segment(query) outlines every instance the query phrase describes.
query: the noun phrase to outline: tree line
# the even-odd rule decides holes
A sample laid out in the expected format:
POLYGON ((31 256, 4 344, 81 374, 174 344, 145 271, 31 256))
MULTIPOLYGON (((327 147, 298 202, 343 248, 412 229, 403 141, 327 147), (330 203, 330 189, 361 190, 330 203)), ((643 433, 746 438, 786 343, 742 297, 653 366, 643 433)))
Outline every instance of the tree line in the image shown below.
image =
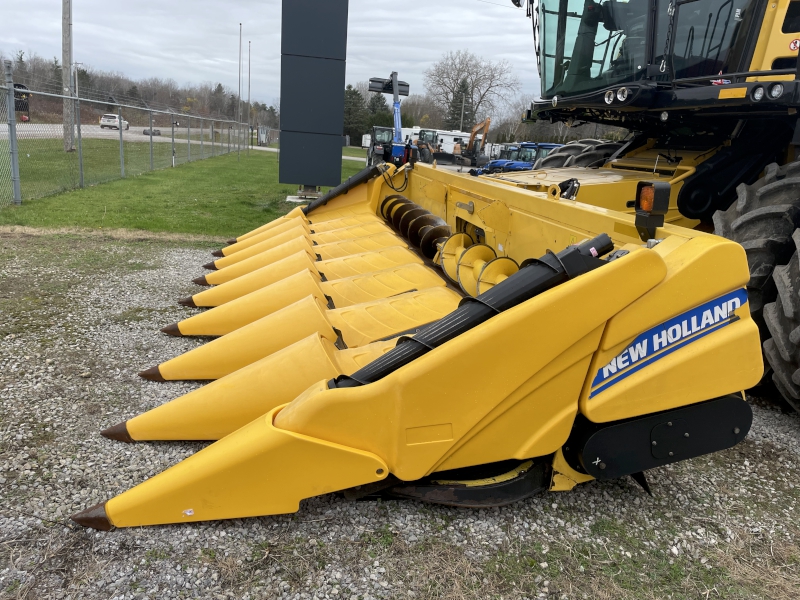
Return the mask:
MULTIPOLYGON (((171 110, 177 112, 217 118, 236 119, 238 108, 243 121, 247 121, 249 112, 250 122, 272 128, 279 128, 280 110, 278 101, 269 104, 243 99, 240 108, 238 92, 220 83, 185 84, 180 86, 175 80, 157 78, 133 79, 117 72, 105 71, 86 65, 79 65, 76 70, 78 91, 81 97, 103 103, 112 99, 122 104, 171 110)), ((62 66, 56 56, 51 61, 36 54, 19 51, 9 58, 0 53, 0 60, 12 60, 14 82, 23 84, 33 91, 62 94, 62 66)))
MULTIPOLYGON (((534 98, 520 95, 520 83, 508 61, 491 61, 465 50, 445 52, 424 74, 424 91, 401 99, 402 126, 449 130, 468 130, 489 116, 492 120, 489 141, 504 142, 527 140, 561 142, 588 137, 620 138, 627 133, 624 129, 594 124, 570 128, 563 124, 540 121, 524 124, 521 119, 534 98)), ((77 70, 77 83, 81 97, 102 101, 112 98, 123 104, 146 107, 161 108, 209 117, 235 119, 240 101, 237 91, 219 83, 179 84, 173 79, 150 78, 134 80, 120 73, 101 70, 82 64, 77 70)), ((367 81, 347 85, 344 91, 344 115, 343 134, 350 136, 351 145, 360 145, 361 137, 375 126, 391 127, 393 123, 391 108, 384 94, 369 92, 367 81)), ((15 81, 38 91, 62 93, 62 67, 57 57, 48 60, 38 55, 18 51, 11 57, 15 81)), ((270 103, 241 101, 242 120, 247 120, 248 112, 251 123, 275 129, 280 127, 280 104, 277 98, 270 103)))
MULTIPOLYGON (((445 52, 424 74, 424 92, 402 99, 401 112, 403 128, 417 126, 431 129, 469 131, 473 126, 487 118, 493 119, 488 140, 499 143, 518 141, 564 142, 584 138, 601 138, 620 139, 628 132, 620 128, 593 124, 574 127, 543 121, 523 123, 522 118, 534 98, 520 95, 520 83, 507 60, 491 61, 465 50, 445 52)), ((358 145, 362 135, 369 132, 373 125, 392 126, 392 115, 383 94, 368 92, 368 82, 360 82, 345 88, 345 107, 344 134, 350 136, 351 144, 358 145)))

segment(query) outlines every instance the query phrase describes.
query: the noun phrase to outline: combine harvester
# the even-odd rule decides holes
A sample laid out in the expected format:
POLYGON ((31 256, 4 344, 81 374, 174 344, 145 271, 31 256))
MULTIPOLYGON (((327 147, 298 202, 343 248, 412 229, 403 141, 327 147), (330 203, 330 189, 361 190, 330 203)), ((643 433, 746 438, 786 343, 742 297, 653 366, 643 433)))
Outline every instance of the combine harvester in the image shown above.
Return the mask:
MULTIPOLYGON (((735 233, 754 232, 765 222, 764 243, 740 243, 693 228, 734 192, 712 174, 737 172, 736 178, 756 177, 769 157, 742 154, 741 145, 769 139, 774 157, 785 154, 792 133, 781 130, 796 112, 797 83, 749 82, 679 88, 659 69, 650 43, 638 69, 626 76, 621 62, 645 36, 627 38, 627 27, 654 29, 653 10, 636 19, 633 4, 563 1, 559 11, 539 18, 579 19, 578 35, 560 44, 540 34, 545 56, 557 54, 555 80, 543 67, 545 90, 556 90, 547 106, 534 107, 557 118, 601 116, 604 122, 648 123, 661 137, 632 140, 599 169, 571 168, 476 178, 417 163, 371 166, 313 203, 241 236, 219 251, 198 283, 214 286, 180 302, 207 310, 163 329, 171 335, 210 335, 218 338, 142 373, 149 380, 213 379, 203 387, 102 432, 108 438, 128 442, 154 440, 218 440, 190 458, 118 496, 73 516, 79 524, 104 529, 297 512, 302 499, 340 491, 347 499, 382 496, 469 507, 500 506, 543 491, 567 491, 579 483, 631 476, 647 490, 646 470, 731 447, 746 437, 753 416, 742 392, 760 382, 764 371, 758 325, 751 316, 754 276, 768 277, 777 259, 762 252, 764 270, 753 269, 757 249, 784 248, 786 235, 769 233, 781 221, 791 241, 798 199, 779 196, 798 181, 791 167, 766 167, 763 183, 741 186, 739 199, 721 219, 735 233), (598 22, 612 33, 609 71, 581 60, 582 47, 595 53, 598 22), (576 98, 561 100, 570 84, 576 98)), ((789 5, 780 2, 765 14, 737 10, 742 25, 725 31, 761 32, 764 42, 789 5)), ((677 40, 687 2, 673 10, 654 2, 677 40)), ((791 283, 798 269, 792 264, 775 272, 791 283)), ((780 317, 790 323, 792 306, 784 305, 780 317)), ((786 76, 772 71, 746 77, 786 76)))
MULTIPOLYGON (((631 132, 623 144, 601 144, 596 140, 584 140, 557 149, 526 173, 497 175, 497 180, 514 187, 543 192, 558 184, 567 197, 586 203, 632 214, 637 186, 646 180, 669 189, 668 223, 711 231, 741 244, 747 253, 750 275, 747 287, 752 315, 759 327, 770 378, 787 403, 800 412, 800 231, 800 179, 798 111, 800 107, 800 4, 787 0, 650 0, 643 2, 558 0, 528 4, 528 14, 533 17, 535 47, 541 82, 541 100, 534 102, 526 118, 575 125, 590 123, 623 127, 631 132)), ((519 7, 526 0, 512 0, 519 7)))

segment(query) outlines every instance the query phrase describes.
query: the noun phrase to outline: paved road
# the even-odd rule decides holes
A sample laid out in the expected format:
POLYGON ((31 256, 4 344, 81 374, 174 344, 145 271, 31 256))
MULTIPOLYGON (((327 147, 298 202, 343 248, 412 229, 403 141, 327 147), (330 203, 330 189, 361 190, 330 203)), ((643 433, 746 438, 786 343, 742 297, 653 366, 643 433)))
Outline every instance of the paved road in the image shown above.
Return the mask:
MULTIPOLYGON (((63 126, 59 124, 17 123, 17 139, 60 139, 63 134, 63 126)), ((81 125, 81 134, 84 139, 100 139, 119 140, 119 131, 115 129, 101 129, 99 125, 81 125)), ((132 127, 128 130, 123 130, 123 141, 149 143, 150 136, 142 133, 145 127, 132 127)), ((155 127, 162 132, 162 136, 153 136, 153 141, 161 143, 171 143, 171 129, 155 127)), ((8 139, 8 124, 0 124, 0 140, 8 139)), ((253 146, 254 150, 270 152, 280 152, 277 148, 253 146)), ((355 161, 364 163, 365 159, 360 157, 343 156, 344 160, 355 161)), ((198 137, 201 133, 200 128, 190 128, 190 134, 198 137)), ((176 135, 185 136, 187 132, 186 128, 180 128, 176 130, 176 135)), ((186 144, 188 140, 176 136, 176 144, 186 144)), ((221 142, 217 141, 216 143, 228 144, 227 135, 223 133, 221 142)), ((191 145, 199 145, 201 140, 192 140, 191 145)), ((210 145, 210 137, 204 141, 204 145, 210 145)), ((207 136, 211 133, 206 127, 203 132, 207 136)))

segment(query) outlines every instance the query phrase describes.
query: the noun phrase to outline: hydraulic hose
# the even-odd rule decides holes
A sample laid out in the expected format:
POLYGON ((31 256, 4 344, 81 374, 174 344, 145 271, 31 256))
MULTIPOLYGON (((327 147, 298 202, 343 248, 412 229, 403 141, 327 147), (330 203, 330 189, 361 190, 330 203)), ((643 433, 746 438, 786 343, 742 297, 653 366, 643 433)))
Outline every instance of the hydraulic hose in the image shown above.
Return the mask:
POLYGON ((384 355, 349 376, 341 376, 328 382, 329 388, 356 387, 377 381, 446 342, 486 321, 497 314, 522 303, 566 281, 606 264, 600 257, 613 250, 613 243, 608 235, 602 234, 577 246, 571 246, 557 254, 549 253, 541 258, 527 261, 519 271, 479 296, 465 298, 456 310, 440 320, 425 327, 411 338, 400 338, 396 347, 384 355))
POLYGON ((376 177, 383 172, 384 167, 378 165, 374 165, 365 168, 356 174, 330 190, 323 196, 311 202, 302 209, 304 214, 308 215, 314 210, 325 205, 331 200, 347 192, 355 187, 376 177))

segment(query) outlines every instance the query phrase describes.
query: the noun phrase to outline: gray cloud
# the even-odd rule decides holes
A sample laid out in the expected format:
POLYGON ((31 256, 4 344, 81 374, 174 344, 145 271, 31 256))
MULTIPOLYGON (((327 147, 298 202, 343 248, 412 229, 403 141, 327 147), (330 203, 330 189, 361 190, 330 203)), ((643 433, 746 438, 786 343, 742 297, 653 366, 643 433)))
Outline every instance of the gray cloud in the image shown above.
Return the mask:
MULTIPOLYGON (((240 0, 234 3, 211 0, 191 0, 118 2, 81 0, 74 3, 74 59, 99 69, 118 72, 134 78, 171 78, 180 83, 221 82, 235 90, 237 86, 238 23, 242 21, 244 66, 243 94, 246 98, 247 41, 252 40, 251 84, 253 98, 268 102, 279 96, 281 0, 240 0)), ((505 59, 512 63, 526 95, 538 94, 538 81, 530 20, 507 0, 410 0, 403 4, 369 0, 350 0, 347 73, 348 83, 386 76, 394 69, 410 84, 412 93, 423 92, 424 71, 446 51, 464 49, 493 60, 505 59)), ((48 57, 61 55, 61 3, 57 0, 35 0, 25 3, 5 1, 0 20, 0 51, 7 55, 18 49, 48 57)))

